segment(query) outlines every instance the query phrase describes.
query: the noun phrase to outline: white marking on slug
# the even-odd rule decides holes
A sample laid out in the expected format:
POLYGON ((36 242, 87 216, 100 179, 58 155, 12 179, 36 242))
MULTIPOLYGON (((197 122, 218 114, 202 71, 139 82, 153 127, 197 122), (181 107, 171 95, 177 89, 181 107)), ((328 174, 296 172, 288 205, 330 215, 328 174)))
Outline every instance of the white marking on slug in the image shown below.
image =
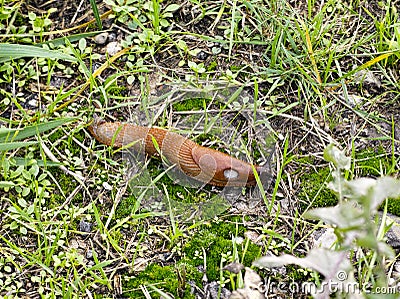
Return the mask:
POLYGON ((227 179, 233 179, 237 178, 239 173, 235 170, 231 169, 227 169, 225 170, 224 171, 224 177, 227 179))

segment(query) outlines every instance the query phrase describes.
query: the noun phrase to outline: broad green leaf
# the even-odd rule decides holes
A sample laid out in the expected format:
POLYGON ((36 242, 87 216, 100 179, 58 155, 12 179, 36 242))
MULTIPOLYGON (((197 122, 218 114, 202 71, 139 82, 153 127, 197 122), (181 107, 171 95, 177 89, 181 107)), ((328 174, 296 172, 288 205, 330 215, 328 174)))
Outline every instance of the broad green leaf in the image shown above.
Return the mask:
POLYGON ((34 142, 18 142, 4 143, 0 143, 0 152, 7 151, 11 150, 28 146, 32 145, 37 143, 37 141, 32 141, 34 142))
POLYGON ((87 46, 87 44, 86 39, 83 38, 79 40, 78 45, 79 50, 83 53, 87 46))
MULTIPOLYGON (((362 178, 355 179, 350 181, 343 181, 342 185, 343 187, 342 192, 343 196, 349 199, 353 199, 359 203, 366 209, 368 209, 371 215, 376 213, 376 209, 380 206, 383 201, 388 198, 400 198, 400 180, 390 177, 383 177, 376 179, 362 177, 362 178)), ((333 188, 332 184, 329 185, 333 188)))
POLYGON ((0 152, 1 150, 2 142, 6 142, 8 140, 16 141, 25 139, 36 135, 59 126, 70 121, 75 120, 72 118, 67 118, 63 119, 59 119, 30 126, 24 128, 20 130, 16 129, 0 129, 0 152), (14 136, 15 132, 17 134, 14 136))
MULTIPOLYGON (((43 160, 38 160, 36 161, 38 166, 41 167, 45 166, 45 165, 49 167, 50 166, 59 166, 63 164, 59 162, 48 161, 44 162, 43 160)), ((14 158, 16 166, 17 165, 23 165, 28 166, 30 162, 28 159, 19 157, 16 157, 14 158)))
POLYGON ((21 198, 18 199, 18 205, 19 203, 20 207, 25 208, 27 207, 27 203, 25 199, 21 198))
POLYGON ((7 136, 7 135, 15 132, 16 131, 18 130, 16 129, 7 128, 3 127, 0 127, 0 139, 2 135, 3 136, 7 136))
POLYGON ((372 190, 371 196, 366 199, 370 201, 368 204, 370 207, 370 211, 371 213, 377 209, 385 199, 390 198, 400 198, 400 180, 390 177, 381 177, 376 180, 376 183, 372 190))
POLYGON ((14 59, 25 57, 39 57, 44 58, 65 60, 68 61, 75 62, 78 60, 74 57, 57 51, 45 49, 37 46, 29 45, 9 44, 3 43, 5 44, 0 44, 0 62, 5 62, 14 59))
POLYGON ((83 38, 87 38, 93 36, 106 31, 91 31, 93 32, 88 32, 76 34, 68 36, 57 38, 47 41, 41 44, 46 44, 50 45, 59 46, 67 44, 66 40, 67 42, 68 40, 70 44, 71 43, 78 41, 83 38))
POLYGON ((164 12, 173 12, 179 9, 180 7, 180 5, 178 4, 171 4, 167 6, 164 10, 164 12))
POLYGON ((15 186, 15 184, 13 182, 9 181, 0 181, 0 188, 9 188, 15 186))

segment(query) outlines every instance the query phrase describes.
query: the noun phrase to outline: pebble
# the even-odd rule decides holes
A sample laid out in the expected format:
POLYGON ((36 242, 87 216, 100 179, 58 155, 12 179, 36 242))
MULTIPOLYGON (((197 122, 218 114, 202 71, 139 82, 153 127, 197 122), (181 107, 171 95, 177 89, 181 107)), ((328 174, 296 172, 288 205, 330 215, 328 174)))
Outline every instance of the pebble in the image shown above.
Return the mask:
POLYGON ((106 47, 106 52, 109 56, 113 56, 119 52, 122 48, 120 44, 117 42, 116 41, 109 43, 106 47))
POLYGON ((104 33, 101 33, 97 35, 93 38, 96 44, 102 45, 105 44, 108 38, 109 34, 106 32, 102 32, 104 33))
POLYGON ((312 236, 314 241, 314 245, 313 248, 322 248, 331 249, 337 240, 337 238, 334 232, 334 228, 328 228, 326 229, 318 230, 313 233, 312 236))
POLYGON ((92 250, 88 250, 87 252, 86 250, 86 258, 88 259, 92 259, 93 255, 93 251, 92 250))
POLYGON ((201 60, 205 60, 207 57, 208 56, 206 52, 202 51, 200 51, 196 56, 197 58, 201 60))
POLYGON ((366 70, 362 70, 354 74, 354 79, 356 83, 369 84, 376 85, 374 86, 381 87, 381 81, 376 77, 372 71, 366 70))
POLYGON ((88 232, 92 232, 91 231, 93 224, 85 221, 83 220, 81 220, 79 224, 79 227, 80 231, 90 233, 88 232))

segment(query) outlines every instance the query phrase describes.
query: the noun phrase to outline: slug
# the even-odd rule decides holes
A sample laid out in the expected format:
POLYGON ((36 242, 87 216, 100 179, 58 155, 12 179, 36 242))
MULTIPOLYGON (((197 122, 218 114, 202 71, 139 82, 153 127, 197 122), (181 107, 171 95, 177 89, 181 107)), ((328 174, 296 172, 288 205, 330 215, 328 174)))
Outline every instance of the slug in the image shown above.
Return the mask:
MULTIPOLYGON (((233 187, 250 186, 256 185, 256 181, 252 166, 252 164, 245 162, 221 152, 213 149, 201 146, 193 141, 178 134, 159 128, 150 128, 116 122, 107 122, 95 116, 93 121, 87 128, 96 140, 106 145, 116 147, 131 146, 138 151, 144 146, 145 153, 150 156, 158 155, 157 146, 161 154, 160 155, 186 175, 200 182, 216 186, 229 186, 233 187)), ((254 165, 255 170, 260 174, 262 167, 254 165)))

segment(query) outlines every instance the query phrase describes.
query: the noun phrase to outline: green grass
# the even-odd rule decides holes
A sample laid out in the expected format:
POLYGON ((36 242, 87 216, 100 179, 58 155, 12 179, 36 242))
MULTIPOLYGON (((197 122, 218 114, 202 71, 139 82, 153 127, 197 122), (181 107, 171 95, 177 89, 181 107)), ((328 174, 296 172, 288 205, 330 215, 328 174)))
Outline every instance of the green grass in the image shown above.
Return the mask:
MULTIPOLYGON (((241 277, 220 269, 233 260, 250 267, 256 258, 269 253, 277 255, 288 253, 304 257, 309 250, 310 234, 324 224, 304 219, 304 213, 316 207, 329 207, 339 203, 337 195, 326 186, 332 180, 332 168, 322 157, 324 148, 332 142, 343 148, 352 159, 351 168, 344 173, 345 178, 399 176, 399 145, 398 136, 400 84, 396 77, 400 57, 398 11, 392 1, 309 1, 297 3, 284 0, 222 1, 207 2, 195 1, 107 1, 108 6, 85 2, 81 10, 46 3, 34 9, 24 2, 6 0, 0 6, 0 209, 2 216, 0 223, 0 296, 52 298, 53 294, 76 298, 84 297, 105 298, 120 296, 135 298, 159 298, 162 291, 176 298, 191 298, 189 280, 202 289, 203 274, 198 267, 206 265, 207 282, 217 281, 232 291, 243 287, 241 277), (244 188, 236 191, 234 198, 221 200, 219 188, 181 186, 168 177, 160 160, 152 159, 141 179, 155 182, 152 197, 145 197, 140 205, 141 191, 131 188, 125 154, 102 145, 93 139, 86 128, 94 112, 106 119, 170 128, 204 145, 262 164, 274 153, 271 165, 272 183, 264 188, 244 188), (110 41, 118 41, 124 50, 113 56, 104 52, 110 41), (160 210, 144 209, 142 204, 162 199, 165 206, 160 210), (93 37, 107 29, 109 37, 105 44, 95 44, 93 37), (79 230, 81 220, 90 223, 93 228, 88 232, 79 230), (249 231, 260 238, 251 240, 245 237, 249 231), (144 260, 147 266, 139 270, 137 262, 144 260), (168 261, 159 260, 161 255, 172 256, 168 261), (196 208, 200 216, 191 217, 196 208)), ((318 282, 318 274, 287 265, 285 277, 275 271, 256 269, 259 275, 278 281, 302 280, 318 282)), ((357 264, 359 277, 370 279, 377 257, 367 252, 357 264)), ((400 199, 391 199, 381 209, 400 216, 400 199)))

